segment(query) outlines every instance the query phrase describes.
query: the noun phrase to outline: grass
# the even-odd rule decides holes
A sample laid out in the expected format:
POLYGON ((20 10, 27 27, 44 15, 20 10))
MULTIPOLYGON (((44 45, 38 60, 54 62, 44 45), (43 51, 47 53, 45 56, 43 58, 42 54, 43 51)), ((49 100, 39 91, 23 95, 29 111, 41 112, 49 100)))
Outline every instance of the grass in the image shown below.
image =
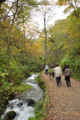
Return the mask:
POLYGON ((35 80, 38 84, 41 89, 43 89, 44 93, 46 89, 46 87, 45 82, 43 81, 41 77, 41 72, 38 77, 35 78, 35 80))
POLYGON ((35 110, 34 114, 35 112, 35 117, 30 117, 29 120, 45 120, 43 119, 47 117, 47 107, 49 103, 49 97, 45 92, 44 97, 45 98, 41 101, 39 101, 39 102, 35 104, 35 110))
POLYGON ((1 117, 0 120, 2 120, 1 117))
POLYGON ((15 94, 20 94, 25 91, 29 90, 31 87, 30 85, 24 84, 20 84, 18 85, 14 85, 16 86, 12 87, 12 92, 17 93, 15 94))

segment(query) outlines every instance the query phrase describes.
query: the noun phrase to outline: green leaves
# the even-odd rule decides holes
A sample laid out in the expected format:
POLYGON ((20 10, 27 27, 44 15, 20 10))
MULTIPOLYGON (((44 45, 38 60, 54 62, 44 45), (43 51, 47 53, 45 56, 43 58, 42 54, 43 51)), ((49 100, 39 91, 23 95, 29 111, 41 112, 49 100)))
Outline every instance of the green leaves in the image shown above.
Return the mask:
MULTIPOLYGON (((76 17, 75 12, 74 10, 71 15, 66 18, 68 19, 62 20, 57 21, 55 25, 48 30, 49 34, 54 41, 55 42, 50 42, 52 41, 48 40, 48 63, 55 64, 56 62, 62 65, 62 68, 64 64, 70 65, 68 66, 71 68, 73 76, 77 77, 77 79, 80 79, 80 64, 79 60, 80 56, 80 18, 78 17, 76 17)), ((78 12, 78 15, 80 15, 80 12, 78 12)), ((72 6, 68 7, 71 8, 71 7, 72 6)), ((78 10, 80 10, 79 7, 78 10)))
POLYGON ((80 5, 80 1, 78 0, 58 0, 57 4, 58 3, 60 5, 67 5, 68 3, 68 6, 65 10, 65 12, 69 11, 71 9, 72 10, 73 8, 74 13, 73 11, 73 16, 77 16, 75 17, 80 18, 80 9, 78 5, 79 3, 80 5))
POLYGON ((36 3, 36 1, 34 0, 21 0, 21 1, 26 3, 27 1, 27 4, 31 5, 35 5, 36 3))

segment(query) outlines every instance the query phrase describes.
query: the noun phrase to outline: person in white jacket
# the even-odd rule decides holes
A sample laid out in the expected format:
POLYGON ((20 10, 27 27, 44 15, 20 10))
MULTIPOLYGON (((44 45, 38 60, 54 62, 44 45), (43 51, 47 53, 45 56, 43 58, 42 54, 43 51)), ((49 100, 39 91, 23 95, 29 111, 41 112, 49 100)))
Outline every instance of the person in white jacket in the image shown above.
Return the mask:
POLYGON ((48 74, 48 68, 49 68, 47 64, 45 67, 45 73, 48 74))
POLYGON ((61 69, 58 65, 57 63, 54 69, 54 75, 56 78, 57 87, 58 86, 62 85, 61 84, 61 77, 62 73, 61 69))

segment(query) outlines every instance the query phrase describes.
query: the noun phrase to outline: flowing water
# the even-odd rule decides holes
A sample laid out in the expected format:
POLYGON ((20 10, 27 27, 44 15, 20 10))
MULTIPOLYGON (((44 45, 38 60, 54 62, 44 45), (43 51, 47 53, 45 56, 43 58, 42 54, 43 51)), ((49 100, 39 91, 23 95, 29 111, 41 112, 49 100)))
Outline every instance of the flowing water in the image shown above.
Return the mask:
POLYGON ((35 101, 36 102, 37 102, 42 99, 43 99, 43 91, 38 85, 35 81, 35 78, 39 75, 37 74, 38 75, 32 74, 31 77, 30 77, 23 81, 23 84, 28 84, 32 86, 32 88, 28 91, 23 92, 23 93, 20 97, 13 100, 9 101, 9 103, 6 109, 4 114, 2 115, 2 119, 4 119, 6 115, 9 111, 15 111, 17 115, 16 116, 14 119, 15 120, 28 120, 29 117, 34 116, 35 116, 34 113, 34 107, 33 107, 27 104, 29 103, 26 101, 30 99, 35 101))

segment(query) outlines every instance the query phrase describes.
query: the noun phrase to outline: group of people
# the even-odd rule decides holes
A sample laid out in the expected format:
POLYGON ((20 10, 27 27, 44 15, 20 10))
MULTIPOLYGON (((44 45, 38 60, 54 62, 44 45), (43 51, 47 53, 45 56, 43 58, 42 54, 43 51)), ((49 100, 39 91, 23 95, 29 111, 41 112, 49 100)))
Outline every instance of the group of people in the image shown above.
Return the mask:
MULTIPOLYGON (((54 65, 49 67, 48 66, 47 64, 45 67, 45 74, 49 74, 49 78, 52 79, 55 77, 56 79, 57 86, 61 86, 61 78, 62 72, 61 67, 57 64, 54 65)), ((64 65, 63 69, 63 73, 64 73, 67 86, 67 87, 71 87, 70 79, 71 75, 71 71, 69 67, 66 65, 64 65)))

